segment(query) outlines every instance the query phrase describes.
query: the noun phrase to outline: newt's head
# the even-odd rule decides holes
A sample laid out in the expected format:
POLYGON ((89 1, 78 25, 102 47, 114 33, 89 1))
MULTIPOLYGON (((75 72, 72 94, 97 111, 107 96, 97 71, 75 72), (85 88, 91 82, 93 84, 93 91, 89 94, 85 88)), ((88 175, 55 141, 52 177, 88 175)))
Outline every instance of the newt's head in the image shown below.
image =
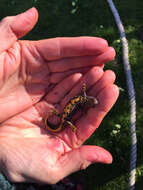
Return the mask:
POLYGON ((87 96, 87 106, 90 107, 95 107, 98 103, 98 101, 95 97, 91 96, 87 96))

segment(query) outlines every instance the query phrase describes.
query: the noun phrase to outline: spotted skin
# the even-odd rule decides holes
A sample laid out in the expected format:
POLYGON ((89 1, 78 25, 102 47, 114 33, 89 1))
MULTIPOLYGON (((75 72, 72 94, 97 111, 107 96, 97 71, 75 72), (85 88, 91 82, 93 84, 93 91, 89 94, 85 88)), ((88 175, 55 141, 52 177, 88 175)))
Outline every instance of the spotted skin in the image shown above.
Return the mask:
POLYGON ((85 106, 87 109, 91 107, 95 107, 98 102, 96 98, 91 96, 87 96, 86 93, 86 86, 87 85, 83 84, 82 91, 82 95, 79 95, 74 97, 68 102, 64 108, 63 113, 61 114, 58 113, 58 110, 53 110, 53 113, 59 117, 60 117, 60 121, 59 124, 55 125, 51 123, 48 120, 48 116, 45 120, 45 124, 47 129, 52 132, 59 132, 67 125, 71 128, 74 133, 76 130, 76 126, 73 125, 70 120, 71 120, 73 115, 80 109, 83 108, 84 110, 85 106))

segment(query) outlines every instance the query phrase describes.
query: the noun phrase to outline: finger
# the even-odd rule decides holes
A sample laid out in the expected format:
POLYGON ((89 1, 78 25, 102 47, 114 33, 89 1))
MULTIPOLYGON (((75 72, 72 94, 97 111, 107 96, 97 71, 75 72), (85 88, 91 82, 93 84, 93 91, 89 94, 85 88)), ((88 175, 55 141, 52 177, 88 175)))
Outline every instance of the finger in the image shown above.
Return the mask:
POLYGON ((79 68, 87 67, 92 66, 100 66, 107 62, 108 62, 114 59, 115 55, 115 51, 112 47, 108 47, 105 52, 97 56, 98 55, 87 56, 67 58, 59 60, 52 61, 48 63, 48 66, 51 72, 63 72, 74 69, 79 68))
POLYGON ((76 134, 78 138, 79 139, 77 144, 75 146, 82 144, 85 140, 89 138, 91 135, 96 129, 98 127, 105 116, 109 111, 115 103, 117 99, 119 94, 119 90, 117 86, 115 85, 110 85, 112 84, 108 85, 103 89, 100 92, 97 97, 98 103, 95 108, 93 108, 89 109, 86 115, 79 120, 76 124, 78 127, 77 134, 76 134))
POLYGON ((103 70, 99 67, 94 67, 88 71, 81 79, 77 84, 65 97, 62 101, 61 104, 63 108, 69 100, 80 93, 81 93, 82 89, 82 85, 85 83, 87 88, 89 88, 94 84, 101 78, 103 74, 103 70))
POLYGON ((55 84, 61 81, 66 77, 67 77, 72 74, 76 73, 80 73, 84 74, 88 72, 91 68, 92 67, 86 67, 82 68, 81 70, 81 68, 69 70, 65 72, 52 73, 52 76, 51 74, 49 82, 53 84, 55 84))
POLYGON ((38 13, 36 9, 34 8, 32 8, 27 11, 23 13, 19 14, 15 16, 10 16, 3 19, 0 23, 0 43, 1 41, 0 48, 0 52, 1 52, 7 49, 12 46, 15 41, 19 38, 23 36, 33 28, 37 21, 38 17, 38 13))
POLYGON ((63 99, 64 97, 73 87, 79 80, 81 78, 82 74, 78 73, 71 75, 63 80, 58 84, 57 84, 53 90, 51 90, 46 97, 47 102, 50 103, 54 104, 57 103, 63 99))
POLYGON ((107 41, 101 38, 93 37, 76 37, 72 38, 72 37, 70 38, 56 38, 45 40, 36 41, 35 44, 36 47, 39 52, 43 57, 44 59, 49 60, 54 60, 63 58, 68 57, 73 57, 89 55, 98 55, 106 51, 108 45, 107 41))
POLYGON ((61 175, 57 177, 61 179, 68 175, 79 170, 86 169, 90 164, 95 163, 103 163, 108 164, 112 163, 112 157, 110 153, 104 149, 100 147, 96 146, 82 146, 82 147, 75 149, 69 152, 64 155, 58 160, 59 170, 63 171, 58 173, 61 175))
POLYGON ((100 79, 100 80, 97 81, 96 85, 94 85, 90 91, 89 90, 88 95, 90 95, 96 97, 100 91, 108 85, 113 84, 115 82, 116 76, 114 72, 110 70, 106 70, 100 79))

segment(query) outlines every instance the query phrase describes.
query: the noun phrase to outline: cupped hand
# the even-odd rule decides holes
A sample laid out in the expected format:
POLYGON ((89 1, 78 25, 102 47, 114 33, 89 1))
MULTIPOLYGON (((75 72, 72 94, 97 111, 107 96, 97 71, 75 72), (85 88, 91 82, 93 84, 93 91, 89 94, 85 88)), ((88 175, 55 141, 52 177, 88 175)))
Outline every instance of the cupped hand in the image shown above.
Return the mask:
POLYGON ((109 61, 113 59, 115 55, 114 49, 108 46, 107 42, 101 38, 89 37, 65 38, 57 38, 44 40, 34 41, 19 40, 17 39, 23 36, 32 29, 37 21, 38 17, 38 13, 34 7, 26 12, 16 16, 8 17, 4 18, 0 23, 0 63, 1 61, 0 70, 0 107, 1 105, 0 114, 0 123, 14 115, 23 111, 38 102, 45 96, 45 94, 51 90, 51 87, 53 87, 66 77, 72 74, 79 72, 85 73, 90 67, 94 65, 98 65, 103 66, 103 63, 109 61))
POLYGON ((1 62, 0 71, 0 106, 1 104, 0 117, 1 124, 0 131, 0 137, 1 141, 0 146, 0 170, 6 175, 9 180, 16 182, 23 182, 27 181, 34 182, 55 183, 71 173, 85 168, 92 163, 98 162, 107 163, 112 163, 112 156, 107 151, 100 147, 81 145, 86 141, 99 125, 104 117, 114 104, 118 96, 118 88, 114 84, 115 76, 112 71, 103 71, 103 64, 113 59, 115 55, 113 48, 109 47, 106 41, 100 38, 89 37, 67 38, 58 38, 46 40, 34 41, 21 41, 17 39, 23 36, 33 27, 37 20, 38 14, 34 7, 28 11, 19 15, 12 17, 8 17, 2 20, 0 24, 0 41, 2 41, 0 48, 0 58, 1 62), (87 94, 97 97, 98 105, 94 108, 89 109, 85 115, 77 115, 75 122, 77 130, 74 134, 68 126, 63 130, 55 135, 51 133, 45 128, 44 119, 48 114, 51 114, 51 110, 55 107, 61 111, 69 100, 74 96, 80 93, 84 82, 87 87, 87 94))

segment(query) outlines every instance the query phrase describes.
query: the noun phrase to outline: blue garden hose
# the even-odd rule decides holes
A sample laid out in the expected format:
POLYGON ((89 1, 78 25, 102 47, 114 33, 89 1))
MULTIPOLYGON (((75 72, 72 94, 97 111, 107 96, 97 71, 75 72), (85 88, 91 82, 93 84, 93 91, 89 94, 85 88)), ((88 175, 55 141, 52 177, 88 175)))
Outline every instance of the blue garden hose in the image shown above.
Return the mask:
POLYGON ((123 59, 124 71, 125 71, 127 87, 129 96, 130 106, 130 126, 131 140, 131 144, 130 163, 130 171, 129 186, 129 190, 134 190, 135 188, 135 181, 136 169, 137 151, 137 146, 136 127, 136 103, 134 86, 132 77, 130 63, 129 64, 128 48, 128 44, 125 33, 124 27, 121 20, 118 12, 112 0, 107 0, 108 3, 114 16, 118 29, 120 33, 121 41, 122 41, 123 59))

